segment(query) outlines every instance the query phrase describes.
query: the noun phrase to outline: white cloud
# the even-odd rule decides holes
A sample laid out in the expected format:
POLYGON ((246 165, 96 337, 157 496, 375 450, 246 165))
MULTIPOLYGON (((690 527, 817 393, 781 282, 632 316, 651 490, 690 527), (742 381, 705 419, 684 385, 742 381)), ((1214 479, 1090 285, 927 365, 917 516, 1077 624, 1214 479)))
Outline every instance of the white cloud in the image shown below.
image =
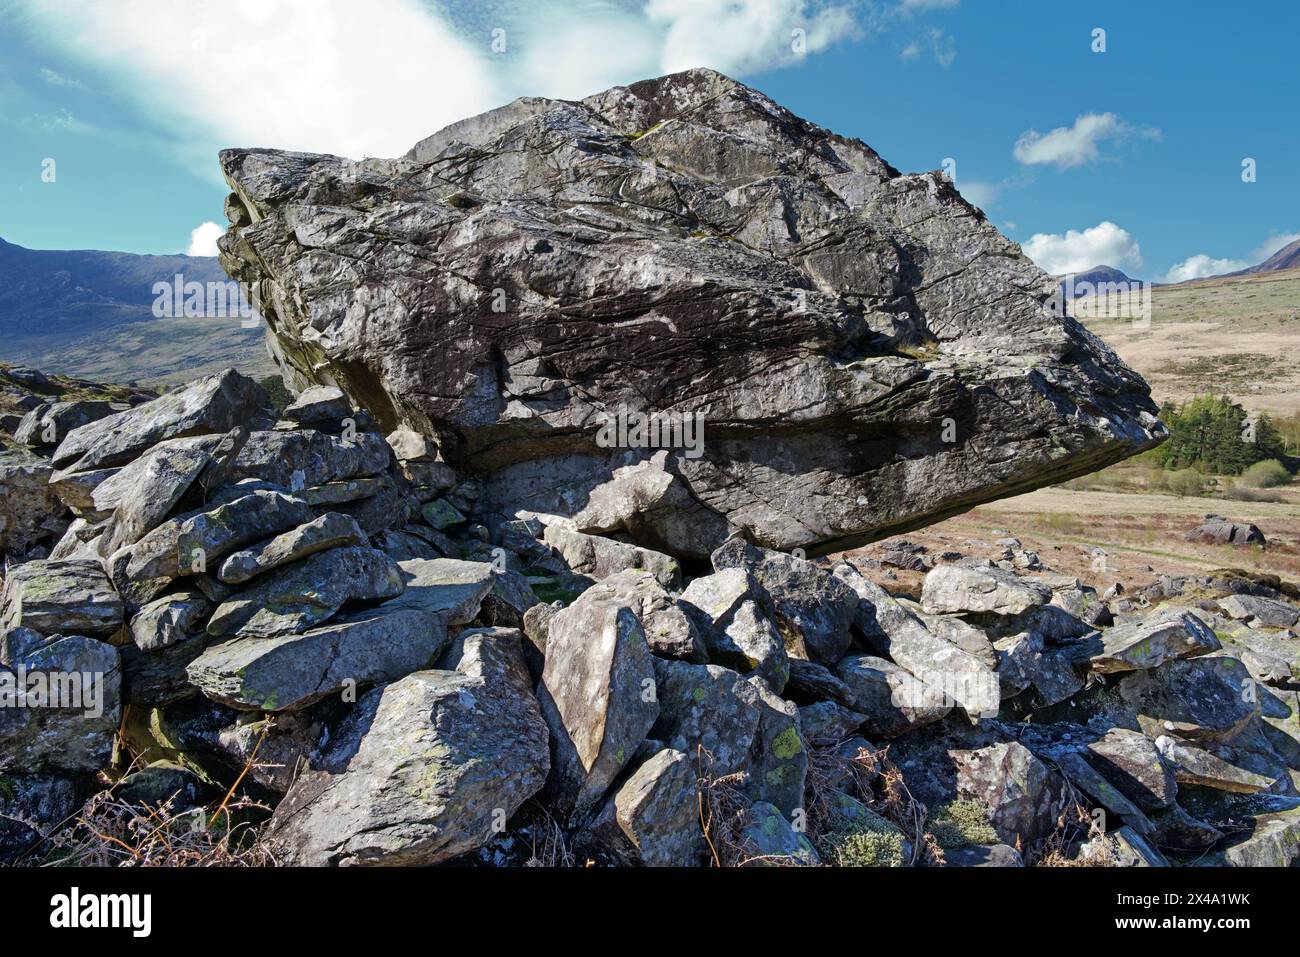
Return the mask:
POLYGON ((951 65, 957 55, 955 39, 940 28, 931 28, 907 44, 900 52, 901 59, 908 61, 915 59, 928 49, 933 55, 936 62, 945 69, 951 65))
POLYGON ((1036 233, 1022 247, 1026 255, 1049 274, 1058 275, 1085 271, 1099 265, 1107 265, 1123 270, 1141 268, 1142 260, 1139 244, 1129 232, 1109 221, 1104 221, 1083 231, 1069 230, 1063 234, 1036 233))
POLYGON ((1238 260, 1213 258, 1205 254, 1196 254, 1172 267, 1166 274, 1163 281, 1167 283, 1177 283, 1241 270, 1248 267, 1250 263, 1238 260))
POLYGON ((190 242, 185 255, 192 256, 214 256, 218 255, 217 241, 225 232, 224 227, 208 220, 191 231, 190 242))
POLYGON ((660 72, 667 73, 698 66, 708 66, 729 74, 745 74, 795 62, 805 55, 819 52, 833 44, 856 36, 859 29, 848 5, 811 4, 801 0, 649 0, 644 11, 650 24, 663 30, 660 72), (805 53, 794 51, 795 30, 803 30, 805 53))
POLYGON ((366 4, 331 0, 236 0, 220 5, 204 0, 145 0, 108 4, 93 0, 22 0, 34 25, 82 59, 114 74, 116 89, 130 95, 168 126, 179 156, 203 155, 209 167, 214 146, 261 146, 346 155, 397 156, 440 127, 526 95, 571 98, 667 72, 703 65, 740 76, 792 63, 858 34, 853 0, 650 0, 642 5, 585 0, 529 5, 500 0, 476 8, 461 30, 424 0, 370 0, 366 4), (506 52, 493 53, 491 30, 505 28, 506 52), (794 48, 795 30, 803 30, 803 52, 794 48))
POLYGON ((1251 253, 1256 262, 1263 262, 1286 246, 1300 239, 1300 232, 1296 233, 1289 233, 1273 234, 1251 253))
MULTIPOLYGON (((110 69, 127 71, 118 86, 175 120, 204 128, 230 146, 269 146, 356 155, 397 155, 442 125, 497 104, 484 64, 430 9, 415 0, 374 0, 366 4, 309 2, 305 0, 245 0, 218 5, 199 0, 106 4, 90 0, 50 0, 31 6, 33 15, 74 51, 110 69)), ((177 139, 183 139, 192 129, 176 129, 177 139)))
POLYGON ((43 80, 49 85, 74 89, 84 89, 83 83, 73 78, 68 77, 54 70, 47 67, 42 67, 39 72, 43 80))
POLYGON ((1013 149, 1013 155, 1020 163, 1028 165, 1053 165, 1062 170, 1097 161, 1100 156, 1100 144, 1105 141, 1120 141, 1137 136, 1149 139, 1160 139, 1159 129, 1134 127, 1111 112, 1080 114, 1071 127, 1058 127, 1044 134, 1032 129, 1021 134, 1013 149))
POLYGON ((900 10, 906 12, 910 12, 927 9, 953 8, 959 6, 960 0, 902 0, 900 6, 900 10))

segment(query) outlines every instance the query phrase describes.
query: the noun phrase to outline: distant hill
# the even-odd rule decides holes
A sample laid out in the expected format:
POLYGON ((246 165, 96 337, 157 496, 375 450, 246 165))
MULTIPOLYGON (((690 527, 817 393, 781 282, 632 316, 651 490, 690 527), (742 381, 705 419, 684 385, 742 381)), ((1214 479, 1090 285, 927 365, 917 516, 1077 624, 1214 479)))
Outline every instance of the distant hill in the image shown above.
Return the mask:
POLYGON ((46 371, 118 381, 163 381, 187 378, 232 364, 251 374, 269 374, 271 365, 263 346, 263 327, 243 328, 237 318, 155 317, 155 283, 174 283, 178 274, 187 282, 226 284, 229 280, 213 257, 157 256, 93 250, 31 250, 0 239, 0 360, 33 366, 46 371))
POLYGON ((1300 238, 1283 247, 1263 262, 1256 265, 1229 275, 1243 275, 1291 269, 1300 267, 1300 238))
MULTIPOLYGON (((1083 295, 1091 294, 1099 286, 1103 284, 1133 284, 1141 281, 1128 276, 1119 269, 1106 265, 1098 265, 1088 270, 1072 274, 1073 284, 1074 289, 1072 298, 1078 298, 1083 295)), ((1066 295, 1066 284, 1071 275, 1058 276, 1062 281, 1062 294, 1066 295)))

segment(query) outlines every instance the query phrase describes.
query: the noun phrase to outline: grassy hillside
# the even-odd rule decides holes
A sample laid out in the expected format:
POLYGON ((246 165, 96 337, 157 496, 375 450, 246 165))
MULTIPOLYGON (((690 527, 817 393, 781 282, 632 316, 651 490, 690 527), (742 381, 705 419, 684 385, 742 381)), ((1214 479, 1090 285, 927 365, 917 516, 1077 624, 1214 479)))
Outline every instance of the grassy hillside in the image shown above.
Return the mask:
POLYGON ((1129 321, 1084 320, 1089 327, 1120 353, 1123 359, 1150 382, 1156 402, 1182 401, 1202 393, 1226 394, 1252 411, 1284 416, 1300 411, 1300 366, 1294 361, 1300 337, 1300 307, 1300 268, 1283 271, 1209 279, 1154 289, 1152 322, 1146 330, 1129 321))

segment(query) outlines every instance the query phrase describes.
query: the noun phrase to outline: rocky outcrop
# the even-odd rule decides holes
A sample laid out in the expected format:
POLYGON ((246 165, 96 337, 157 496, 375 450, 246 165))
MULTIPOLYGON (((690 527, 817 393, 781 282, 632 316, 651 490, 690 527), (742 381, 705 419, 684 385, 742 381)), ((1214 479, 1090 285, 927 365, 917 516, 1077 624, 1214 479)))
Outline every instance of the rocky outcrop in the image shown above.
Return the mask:
POLYGON ((901 175, 865 145, 803 121, 751 88, 707 70, 693 70, 569 101, 527 99, 437 132, 397 160, 359 160, 258 149, 226 150, 220 162, 233 192, 220 260, 232 277, 251 282, 288 382, 340 386, 391 431, 404 427, 434 438, 445 461, 482 481, 481 510, 493 523, 537 513, 574 517, 579 533, 628 534, 638 546, 701 559, 737 530, 768 548, 829 551, 922 525, 990 499, 1061 481, 1147 448, 1164 436, 1145 384, 1093 335, 1048 307, 1056 286, 938 174, 901 175))

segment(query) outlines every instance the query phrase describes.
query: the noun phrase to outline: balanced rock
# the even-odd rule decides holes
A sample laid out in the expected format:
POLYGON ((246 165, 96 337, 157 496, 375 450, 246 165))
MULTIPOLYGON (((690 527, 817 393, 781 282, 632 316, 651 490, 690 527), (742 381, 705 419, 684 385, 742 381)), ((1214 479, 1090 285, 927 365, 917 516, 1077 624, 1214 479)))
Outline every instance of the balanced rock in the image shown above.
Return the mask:
POLYGON ((232 225, 220 241, 222 265, 233 278, 256 284, 277 307, 274 350, 294 384, 332 383, 364 401, 386 431, 414 423, 439 440, 451 466, 481 474, 486 499, 510 519, 523 512, 575 516, 618 469, 669 449, 663 470, 682 491, 683 509, 650 509, 637 541, 668 543, 685 518, 710 531, 689 547, 701 559, 732 531, 746 530, 767 548, 837 550, 922 525, 983 501, 1066 480, 1145 449, 1165 436, 1145 383, 1079 323, 1052 308, 1058 283, 1035 266, 939 173, 901 175, 868 147, 798 118, 759 92, 709 70, 695 69, 570 101, 530 98, 443 129, 397 160, 362 160, 260 149, 222 151, 232 225))

